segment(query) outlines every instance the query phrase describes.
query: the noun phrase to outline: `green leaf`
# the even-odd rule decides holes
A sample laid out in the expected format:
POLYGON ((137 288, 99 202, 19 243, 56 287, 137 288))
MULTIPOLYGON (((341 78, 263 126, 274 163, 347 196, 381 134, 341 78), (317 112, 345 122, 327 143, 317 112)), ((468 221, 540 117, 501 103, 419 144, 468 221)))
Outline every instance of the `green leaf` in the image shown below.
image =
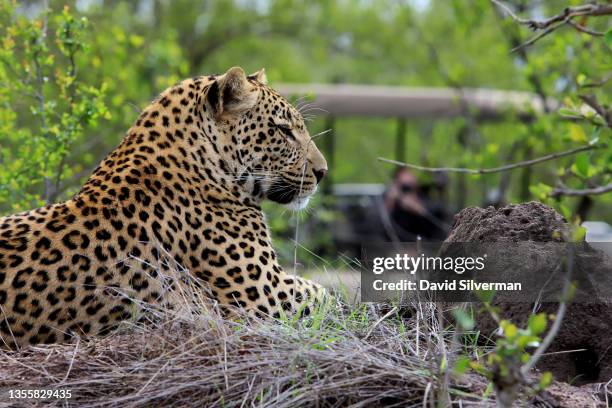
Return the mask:
POLYGON ((536 336, 544 332, 547 326, 547 319, 545 313, 541 313, 534 315, 530 316, 528 323, 528 327, 532 334, 536 336))
POLYGON ((560 108, 558 111, 558 113, 562 116, 569 116, 571 117, 576 116, 580 116, 580 112, 574 109, 564 108, 560 108))
POLYGON ((474 321, 472 317, 467 313, 463 310, 459 309, 454 309, 453 314, 459 326, 464 330, 472 330, 474 327, 474 321))
POLYGON ((470 367, 470 360, 468 357, 464 356, 460 356, 456 361, 453 370, 456 374, 461 375, 465 373, 470 367))
POLYGON ((608 47, 612 48, 612 29, 610 29, 605 33, 604 37, 605 41, 608 46, 608 47))
POLYGON ((565 204, 559 204, 559 207, 558 205, 559 210, 566 220, 570 220, 572 217, 572 212, 570 208, 565 204))
POLYGON ((548 194, 549 194, 553 191, 553 187, 550 186, 542 183, 538 183, 537 185, 533 185, 529 186, 529 189, 531 193, 532 194, 541 200, 543 200, 547 198, 548 194))
POLYGON ((600 139, 601 128, 596 128, 591 134, 591 138, 589 142, 589 145, 594 145, 598 143, 600 139))
POLYGON ((589 163, 589 158, 588 153, 584 152, 577 155, 575 161, 576 171, 577 169, 578 174, 584 177, 588 177, 590 164, 589 163))
POLYGON ((513 340, 518 334, 518 329, 515 325, 508 321, 503 320, 500 325, 503 331, 505 337, 509 340, 513 340))
POLYGON ((585 239, 587 231, 585 227, 581 226, 576 226, 573 231, 572 237, 574 242, 581 242, 585 239))
POLYGON ((484 366, 480 363, 476 361, 470 361, 469 364, 469 368, 475 371, 475 372, 483 374, 486 373, 486 370, 484 366))
POLYGON ((586 135, 583 129, 580 125, 575 124, 571 124, 570 127, 570 137, 572 141, 581 143, 586 142, 588 140, 586 135))
POLYGON ((552 384, 553 378, 552 373, 547 371, 548 372, 543 373, 540 379, 539 384, 540 389, 545 389, 550 385, 552 384))
POLYGON ((520 349, 524 349, 527 347, 535 347, 539 346, 540 342, 540 338, 535 336, 522 334, 524 335, 519 336, 518 340, 516 342, 520 349))

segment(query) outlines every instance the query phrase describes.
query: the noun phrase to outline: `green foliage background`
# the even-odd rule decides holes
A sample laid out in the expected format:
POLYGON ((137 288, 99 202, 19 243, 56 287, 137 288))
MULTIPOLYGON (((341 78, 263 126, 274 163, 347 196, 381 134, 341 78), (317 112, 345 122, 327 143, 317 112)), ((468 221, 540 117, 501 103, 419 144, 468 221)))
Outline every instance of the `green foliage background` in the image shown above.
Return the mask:
MULTIPOLYGON (((612 80, 598 87, 588 87, 612 72, 612 43, 564 27, 527 49, 525 55, 509 49, 532 34, 511 20, 501 18, 489 0, 350 1, 236 0, 202 1, 178 0, 134 0, 24 1, 0 0, 0 214, 16 212, 70 197, 75 192, 104 155, 114 148, 145 105, 166 87, 187 76, 222 72, 237 64, 252 72, 265 67, 272 85, 280 83, 347 83, 437 87, 448 86, 475 87, 530 91, 561 102, 570 116, 580 105, 577 95, 584 92, 594 93, 605 106, 610 106, 612 80)), ((407 123, 406 162, 435 166, 490 167, 577 147, 593 141, 610 144, 610 131, 591 115, 573 122, 552 111, 527 124, 512 116, 500 123, 472 124, 468 117, 440 121, 416 120, 407 123)), ((571 220, 584 199, 571 197, 551 198, 547 195, 560 182, 573 189, 611 183, 612 150, 608 147, 510 173, 506 201, 513 202, 537 199, 554 206, 571 220)), ((391 167, 376 160, 377 156, 396 158, 393 142, 397 124, 393 119, 341 118, 336 120, 337 154, 333 171, 334 182, 387 182, 391 167)), ((488 193, 499 186, 502 174, 451 178, 451 208, 483 204, 488 193)), ((547 17, 578 1, 515 2, 507 2, 526 15, 547 17)), ((612 222, 612 194, 596 196, 589 204, 588 218, 612 222)), ((584 22, 602 32, 610 28, 609 18, 584 22)), ((324 117, 310 122, 311 134, 325 129, 324 117)), ((276 222, 275 230, 287 230, 287 222, 276 222)))

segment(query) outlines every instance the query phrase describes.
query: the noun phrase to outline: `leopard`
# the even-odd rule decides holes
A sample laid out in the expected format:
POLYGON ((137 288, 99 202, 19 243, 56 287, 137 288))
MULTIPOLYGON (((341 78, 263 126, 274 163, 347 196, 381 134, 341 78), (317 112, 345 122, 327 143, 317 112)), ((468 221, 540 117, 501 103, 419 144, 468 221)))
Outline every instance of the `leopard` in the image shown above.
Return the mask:
POLYGON ((298 109, 268 84, 265 69, 248 76, 241 67, 232 67, 223 74, 199 76, 184 80, 166 89, 143 110, 117 147, 104 158, 77 193, 68 200, 0 218, 0 347, 19 348, 30 345, 69 342, 73 338, 106 335, 147 305, 171 307, 183 285, 189 284, 182 276, 189 277, 213 303, 228 310, 242 310, 248 316, 274 319, 293 314, 308 315, 327 293, 321 285, 283 270, 273 246, 262 203, 272 201, 297 211, 305 208, 328 171, 327 162, 315 144, 298 109), (172 273, 180 277, 167 282, 172 273))

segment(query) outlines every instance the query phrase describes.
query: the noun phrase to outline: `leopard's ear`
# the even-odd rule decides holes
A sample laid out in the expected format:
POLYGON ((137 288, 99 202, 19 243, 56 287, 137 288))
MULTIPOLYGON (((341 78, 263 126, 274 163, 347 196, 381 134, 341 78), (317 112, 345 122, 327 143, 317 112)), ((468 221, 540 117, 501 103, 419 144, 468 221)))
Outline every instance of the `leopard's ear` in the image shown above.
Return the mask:
POLYGON ((248 82, 246 75, 243 69, 239 67, 234 67, 229 69, 226 73, 218 78, 211 84, 207 93, 206 99, 215 117, 218 118, 225 114, 234 115, 242 113, 250 109, 255 105, 257 98, 256 88, 248 82))
POLYGON ((261 68, 260 70, 248 76, 249 79, 253 79, 260 83, 264 85, 268 84, 267 76, 265 70, 265 68, 261 68))

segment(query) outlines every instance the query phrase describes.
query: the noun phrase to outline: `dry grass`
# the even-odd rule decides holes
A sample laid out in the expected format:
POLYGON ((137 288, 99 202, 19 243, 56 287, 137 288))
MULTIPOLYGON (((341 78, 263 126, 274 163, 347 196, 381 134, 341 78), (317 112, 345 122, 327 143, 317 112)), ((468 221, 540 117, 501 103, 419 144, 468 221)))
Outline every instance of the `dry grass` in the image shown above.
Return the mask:
MULTIPOLYGON (((171 274, 162 277, 173 289, 166 294, 176 306, 170 310, 161 310, 150 305, 141 305, 146 312, 135 322, 127 322, 117 331, 104 338, 80 339, 71 344, 32 347, 19 351, 0 351, 0 407, 26 406, 131 407, 295 407, 365 407, 388 406, 414 407, 455 406, 494 406, 494 397, 484 398, 487 382, 483 377, 469 374, 457 378, 440 368, 453 366, 453 357, 461 346, 457 334, 439 325, 440 310, 432 303, 420 303, 404 308, 371 305, 349 306, 333 302, 321 305, 306 319, 288 318, 277 321, 255 319, 236 309, 234 319, 224 318, 218 309, 181 268, 172 267, 171 274), (40 389, 71 390, 72 398, 68 400, 10 400, 8 390, 40 389)), ((575 387, 559 387, 557 401, 578 393, 575 387)), ((583 391, 579 405, 593 401, 593 391, 583 391)), ((578 406, 573 402, 559 406, 578 406)))
MULTIPOLYGON (((106 338, 83 340, 67 345, 40 346, 17 352, 0 352, 0 405, 13 406, 6 394, 7 389, 69 389, 73 393, 70 401, 52 400, 44 402, 54 406, 175 406, 180 407, 225 406, 229 407, 256 406, 293 407, 306 406, 423 406, 424 401, 439 400, 441 387, 438 369, 448 336, 436 324, 431 306, 422 305, 408 328, 397 312, 365 306, 351 310, 324 305, 309 318, 302 321, 286 319, 280 323, 268 322, 245 317, 233 320, 223 319, 213 306, 201 304, 157 315, 153 321, 129 324, 106 338)), ((453 400, 488 406, 479 396, 467 394, 468 389, 483 391, 486 384, 482 378, 465 376, 462 384, 451 384, 449 394, 453 400)), ((21 401, 24 406, 35 405, 35 401, 21 401)))

